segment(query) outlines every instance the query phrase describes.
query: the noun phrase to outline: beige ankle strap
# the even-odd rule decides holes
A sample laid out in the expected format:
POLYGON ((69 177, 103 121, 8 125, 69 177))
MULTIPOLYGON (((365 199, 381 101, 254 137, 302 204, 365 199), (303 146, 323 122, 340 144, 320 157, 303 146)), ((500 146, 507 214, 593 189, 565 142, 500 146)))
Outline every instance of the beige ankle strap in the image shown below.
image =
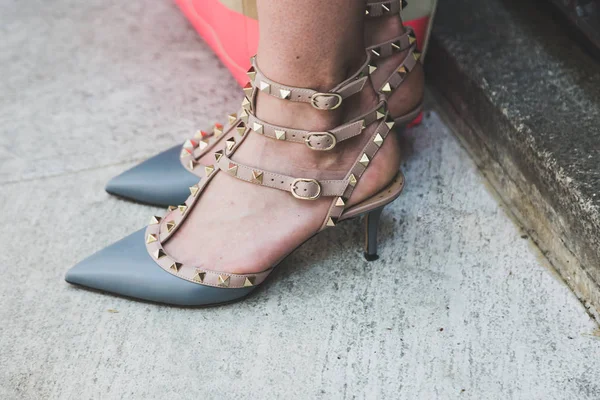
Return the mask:
POLYGON ((368 75, 370 56, 367 54, 366 60, 360 68, 351 76, 346 80, 327 92, 320 92, 313 89, 295 87, 281 84, 270 79, 261 72, 257 64, 256 57, 251 58, 252 66, 247 73, 250 78, 250 82, 244 89, 248 98, 252 99, 255 91, 260 91, 280 99, 311 104, 315 108, 321 110, 333 110, 341 106, 343 100, 353 95, 362 91, 368 79, 368 75))
POLYGON ((321 151, 328 151, 334 149, 338 143, 345 141, 358 135, 364 130, 364 128, 377 120, 384 118, 385 114, 385 105, 381 101, 377 106, 368 112, 355 118, 344 124, 330 131, 323 132, 319 132, 295 129, 274 125, 260 119, 250 112, 247 126, 253 132, 273 139, 297 143, 303 143, 312 150, 321 151))

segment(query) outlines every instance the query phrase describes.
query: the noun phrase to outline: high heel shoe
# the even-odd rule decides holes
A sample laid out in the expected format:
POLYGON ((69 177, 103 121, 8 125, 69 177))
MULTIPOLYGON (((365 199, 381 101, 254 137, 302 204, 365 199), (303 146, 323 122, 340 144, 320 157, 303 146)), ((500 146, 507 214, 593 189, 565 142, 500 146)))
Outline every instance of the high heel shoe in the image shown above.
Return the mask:
MULTIPOLYGON (((377 227, 381 210, 400 195, 404 186, 404 179, 400 170, 385 188, 351 207, 347 207, 350 197, 395 124, 388 112, 383 95, 375 107, 353 118, 336 128, 326 132, 314 132, 273 125, 258 118, 255 113, 255 103, 258 91, 284 100, 308 103, 321 110, 331 110, 339 107, 346 98, 362 91, 368 80, 369 57, 367 53, 367 61, 355 74, 328 93, 321 93, 311 89, 293 87, 277 83, 264 76, 255 64, 252 88, 249 98, 245 99, 241 114, 226 132, 225 148, 213 152, 214 164, 200 167, 195 173, 202 176, 201 180, 190 188, 190 194, 183 204, 169 209, 164 217, 152 217, 149 226, 100 251, 69 270, 66 276, 68 282, 121 295, 168 304, 202 306, 221 304, 242 299, 258 287, 281 261, 265 267, 260 273, 239 274, 216 271, 202 265, 186 264, 169 254, 164 246, 184 224, 206 189, 216 176, 223 175, 223 179, 236 179, 264 187, 266 197, 270 190, 283 190, 300 202, 327 198, 329 205, 320 225, 314 235, 343 221, 366 214, 366 257, 373 260, 377 254, 377 227), (337 179, 320 180, 305 176, 293 177, 245 165, 235 160, 235 153, 250 135, 260 135, 293 146, 306 146, 317 153, 330 151, 344 141, 361 140, 365 143, 356 156, 351 168, 337 179)), ((296 249, 289 248, 288 255, 296 249)))
MULTIPOLYGON (((200 175, 196 172, 201 171, 200 158, 215 148, 224 147, 228 136, 222 134, 231 126, 245 119, 243 107, 238 114, 227 115, 228 123, 226 127, 216 123, 211 130, 197 132, 194 137, 187 141, 181 146, 176 146, 147 160, 111 179, 106 186, 106 191, 111 194, 146 204, 165 206, 182 203, 189 193, 188 188, 194 184, 200 175)), ((380 79, 382 82, 377 89, 388 97, 403 84, 422 56, 417 49, 417 42, 414 30, 409 26, 404 34, 394 37, 382 43, 372 44, 367 49, 371 54, 372 60, 367 72, 370 74, 377 73, 377 66, 388 57, 403 51, 407 52, 405 58, 394 72, 380 79)), ((402 8, 400 0, 388 1, 368 0, 365 14, 368 19, 400 13, 402 8)), ((406 126, 421 114, 422 102, 406 114, 395 118, 397 130, 406 126)), ((254 79, 254 67, 252 63, 247 75, 250 79, 254 79)), ((249 81, 243 89, 247 97, 252 89, 249 81)))

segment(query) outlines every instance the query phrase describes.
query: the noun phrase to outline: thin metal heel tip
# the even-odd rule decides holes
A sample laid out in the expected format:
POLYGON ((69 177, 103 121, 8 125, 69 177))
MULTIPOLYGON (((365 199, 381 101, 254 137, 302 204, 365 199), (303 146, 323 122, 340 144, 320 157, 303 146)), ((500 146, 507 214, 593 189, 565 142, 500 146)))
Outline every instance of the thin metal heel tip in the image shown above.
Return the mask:
POLYGON ((365 252, 364 251, 364 256, 367 261, 375 261, 379 259, 379 256, 376 254, 369 254, 365 252))

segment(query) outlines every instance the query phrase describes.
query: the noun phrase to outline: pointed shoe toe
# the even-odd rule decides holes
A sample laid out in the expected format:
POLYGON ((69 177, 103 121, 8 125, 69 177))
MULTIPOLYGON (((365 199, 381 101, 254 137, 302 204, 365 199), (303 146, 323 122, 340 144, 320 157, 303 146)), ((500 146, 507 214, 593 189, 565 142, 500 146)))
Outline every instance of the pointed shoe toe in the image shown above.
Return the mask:
POLYGON ((202 306, 215 305, 239 300, 249 294, 255 288, 246 288, 228 289, 199 285, 173 275, 159 267, 146 250, 144 238, 144 230, 142 229, 128 236, 84 260, 69 270, 64 278, 67 282, 115 294, 154 302, 184 306, 202 306))
POLYGON ((139 202, 160 206, 176 205, 184 202, 189 194, 189 187, 198 183, 199 178, 184 168, 180 161, 181 145, 177 145, 149 159, 113 178, 106 186, 106 191, 111 194, 139 202))

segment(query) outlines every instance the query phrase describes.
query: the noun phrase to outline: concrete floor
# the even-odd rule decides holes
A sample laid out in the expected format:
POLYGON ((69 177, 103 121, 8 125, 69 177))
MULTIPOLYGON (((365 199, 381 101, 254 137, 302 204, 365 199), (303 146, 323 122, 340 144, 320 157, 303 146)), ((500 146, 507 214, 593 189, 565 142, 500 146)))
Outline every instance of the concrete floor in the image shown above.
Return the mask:
POLYGON ((364 262, 359 245, 362 234, 359 224, 345 224, 308 243, 286 262, 264 289, 246 302, 213 309, 182 309, 137 302, 72 287, 63 281, 64 272, 80 259, 142 226, 156 209, 115 199, 102 191, 106 180, 137 162, 188 137, 194 130, 216 120, 237 107, 240 91, 224 69, 169 2, 57 0, 53 2, 0 0, 0 207, 3 217, 0 233, 0 399, 512 399, 600 399, 600 344, 598 327, 498 203, 469 158, 435 113, 430 113, 422 126, 409 132, 405 195, 384 213, 382 259, 372 263, 364 262))

